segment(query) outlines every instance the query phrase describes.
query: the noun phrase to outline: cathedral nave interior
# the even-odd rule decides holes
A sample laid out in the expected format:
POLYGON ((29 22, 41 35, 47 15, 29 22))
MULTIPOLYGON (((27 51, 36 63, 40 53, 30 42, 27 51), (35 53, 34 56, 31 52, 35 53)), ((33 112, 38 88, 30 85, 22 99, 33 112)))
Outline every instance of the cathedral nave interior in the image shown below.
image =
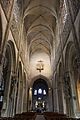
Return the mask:
MULTIPOLYGON (((80 118, 80 0, 1 0, 0 3, 0 113, 1 117, 13 117, 17 114, 20 114, 26 112, 31 112, 43 114, 46 112, 66 114, 69 117, 80 118)), ((52 120, 54 119, 49 119, 52 120)))

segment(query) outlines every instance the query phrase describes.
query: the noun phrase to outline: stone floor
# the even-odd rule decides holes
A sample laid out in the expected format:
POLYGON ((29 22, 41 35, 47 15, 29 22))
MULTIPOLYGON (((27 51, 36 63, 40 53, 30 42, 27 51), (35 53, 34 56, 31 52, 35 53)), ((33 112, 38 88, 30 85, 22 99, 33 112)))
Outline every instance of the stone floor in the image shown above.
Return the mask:
POLYGON ((44 116, 42 115, 37 115, 35 120, 45 120, 44 116))

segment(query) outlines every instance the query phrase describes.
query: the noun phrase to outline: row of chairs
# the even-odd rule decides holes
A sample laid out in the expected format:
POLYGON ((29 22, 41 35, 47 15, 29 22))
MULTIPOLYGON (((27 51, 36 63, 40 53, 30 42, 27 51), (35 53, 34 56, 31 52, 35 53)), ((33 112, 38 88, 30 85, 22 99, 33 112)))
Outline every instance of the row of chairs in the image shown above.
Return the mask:
POLYGON ((0 120, 35 120, 36 116, 36 112, 23 112, 25 113, 17 114, 13 117, 0 117, 0 120))
MULTIPOLYGON (((17 114, 13 117, 1 117, 0 120, 35 120, 36 117, 38 113, 34 112, 24 112, 20 114, 17 114)), ((80 120, 80 119, 72 118, 67 117, 65 114, 63 114, 55 112, 44 112, 43 114, 45 118, 45 120, 80 120)))
POLYGON ((55 112, 45 112, 43 113, 46 120, 78 120, 75 118, 71 118, 67 116, 66 115, 66 114, 59 113, 55 112))
POLYGON ((36 112, 24 112, 21 114, 16 114, 14 118, 14 120, 35 120, 36 116, 36 112))

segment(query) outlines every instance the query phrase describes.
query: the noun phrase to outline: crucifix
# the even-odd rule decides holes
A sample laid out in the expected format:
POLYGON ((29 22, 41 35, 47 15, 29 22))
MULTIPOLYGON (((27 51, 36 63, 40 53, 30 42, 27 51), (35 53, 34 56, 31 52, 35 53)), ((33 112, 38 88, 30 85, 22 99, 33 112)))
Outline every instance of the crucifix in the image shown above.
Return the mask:
POLYGON ((41 60, 39 61, 38 62, 37 66, 37 70, 39 70, 40 74, 43 69, 44 71, 44 65, 42 60, 41 60))

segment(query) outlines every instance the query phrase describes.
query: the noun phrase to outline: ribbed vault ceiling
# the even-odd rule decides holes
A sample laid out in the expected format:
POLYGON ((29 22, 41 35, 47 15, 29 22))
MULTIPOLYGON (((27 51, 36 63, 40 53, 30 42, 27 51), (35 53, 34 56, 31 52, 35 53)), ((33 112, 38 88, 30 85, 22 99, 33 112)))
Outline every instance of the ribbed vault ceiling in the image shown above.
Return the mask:
POLYGON ((59 13, 59 1, 61 0, 24 0, 23 6, 24 8, 24 29, 26 32, 27 43, 28 47, 30 68, 30 77, 32 78, 41 74, 44 76, 45 76, 50 79, 52 75, 51 65, 52 61, 51 62, 54 52, 55 46, 56 28, 57 20, 59 13), (41 72, 37 69, 37 65, 40 64, 40 60, 43 63, 44 67, 44 68, 41 72))
POLYGON ((38 50, 40 50, 40 49, 47 53, 50 57, 51 53, 51 49, 53 48, 53 44, 55 35, 56 21, 58 14, 59 4, 59 0, 24 0, 24 26, 26 31, 28 46, 30 49, 30 53, 31 55, 38 50))

